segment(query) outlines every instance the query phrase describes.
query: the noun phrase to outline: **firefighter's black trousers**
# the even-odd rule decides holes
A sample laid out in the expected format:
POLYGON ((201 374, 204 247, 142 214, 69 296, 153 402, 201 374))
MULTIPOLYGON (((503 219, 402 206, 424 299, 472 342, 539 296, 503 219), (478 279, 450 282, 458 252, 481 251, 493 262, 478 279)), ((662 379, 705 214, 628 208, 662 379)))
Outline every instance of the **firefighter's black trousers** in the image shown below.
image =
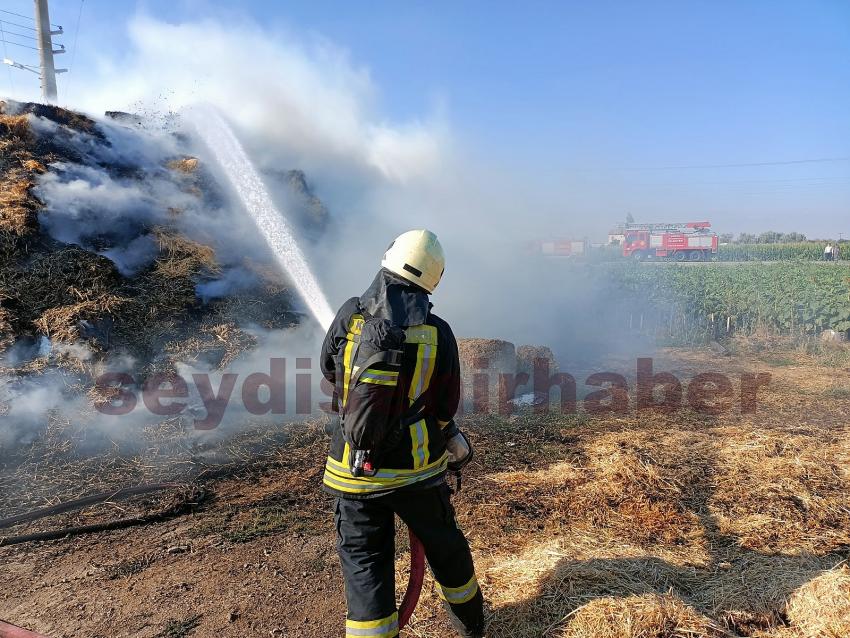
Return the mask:
POLYGON ((335 508, 338 550, 344 575, 348 608, 345 638, 394 638, 399 633, 395 594, 395 517, 396 513, 422 542, 437 588, 454 625, 463 637, 482 636, 484 627, 483 600, 475 575, 469 545, 456 523, 448 486, 443 484, 418 490, 405 490, 370 499, 361 500, 337 498, 335 508))

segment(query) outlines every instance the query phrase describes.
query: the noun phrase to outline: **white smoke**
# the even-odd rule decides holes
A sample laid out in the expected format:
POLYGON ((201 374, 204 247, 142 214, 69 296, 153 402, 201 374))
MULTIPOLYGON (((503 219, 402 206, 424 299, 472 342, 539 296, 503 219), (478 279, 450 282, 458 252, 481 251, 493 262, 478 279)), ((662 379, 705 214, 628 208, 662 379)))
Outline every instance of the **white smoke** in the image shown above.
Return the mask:
POLYGON ((136 17, 129 24, 130 51, 117 59, 103 61, 101 74, 87 83, 83 105, 92 110, 116 109, 173 112, 202 101, 211 103, 225 113, 261 169, 302 168, 334 217, 330 232, 317 247, 304 246, 334 306, 367 288, 385 248, 394 237, 409 228, 428 227, 438 234, 448 253, 447 275, 434 297, 437 310, 464 336, 499 336, 519 342, 540 342, 552 345, 580 340, 590 331, 608 331, 597 314, 609 302, 590 280, 566 279, 560 264, 543 263, 523 249, 527 241, 555 236, 581 238, 585 229, 597 223, 580 214, 561 184, 543 190, 544 180, 496 163, 475 148, 465 148, 460 135, 452 129, 448 105, 424 106, 419 116, 393 123, 381 113, 381 92, 393 88, 376 86, 367 68, 353 61, 345 49, 324 39, 310 38, 282 29, 269 30, 247 20, 207 20, 171 24, 149 17, 136 17))
POLYGON ((247 21, 223 23, 211 20, 173 25, 148 17, 135 17, 129 24, 130 52, 118 59, 102 60, 102 73, 88 81, 80 105, 94 112, 108 110, 176 110, 203 101, 219 106, 248 135, 263 141, 264 155, 256 159, 269 165, 283 161, 303 168, 312 174, 320 167, 342 163, 395 180, 406 180, 425 174, 438 165, 446 142, 438 114, 399 124, 388 123, 378 114, 378 92, 366 68, 353 64, 345 50, 325 40, 306 40, 281 28, 271 32, 247 21), (159 96, 166 96, 164 104, 158 102, 159 96))
MULTIPOLYGON (((174 25, 141 16, 129 23, 130 49, 126 55, 108 61, 78 89, 83 107, 96 114, 109 110, 127 110, 148 117, 164 113, 165 130, 143 130, 102 121, 109 145, 74 134, 69 141, 83 159, 81 164, 55 166, 43 179, 38 192, 48 206, 41 220, 56 239, 84 244, 103 229, 124 234, 103 251, 125 275, 144 267, 152 257, 150 238, 138 229, 168 219, 189 237, 214 246, 223 272, 217 279, 198 283, 197 293, 204 301, 224 296, 256 281, 241 265, 245 256, 268 255, 250 221, 228 201, 206 202, 182 189, 174 173, 163 168, 166 160, 188 152, 200 156, 202 167, 214 166, 204 149, 173 133, 175 121, 166 115, 202 101, 214 104, 234 123, 252 158, 268 172, 301 168, 333 215, 330 231, 315 247, 304 246, 334 306, 366 289, 391 238, 409 228, 428 227, 437 232, 449 255, 445 279, 433 297, 437 312, 451 323, 459 336, 489 336, 553 346, 560 354, 593 331, 605 341, 609 327, 595 312, 606 307, 608 291, 595 289, 592 278, 566 279, 562 270, 523 252, 523 241, 555 233, 574 236, 575 221, 570 202, 555 202, 533 189, 526 177, 494 166, 472 150, 461 150, 444 109, 423 110, 423 116, 392 124, 381 114, 379 92, 367 69, 352 62, 345 50, 325 41, 305 41, 291 33, 271 32, 249 22, 223 24, 212 20, 174 25), (144 178, 116 169, 139 166, 144 178), (169 209, 181 210, 176 219, 169 218, 169 209)), ((265 335, 258 350, 230 366, 252 372, 262 371, 275 352, 286 351, 315 362, 319 347, 315 337, 275 332, 265 335)), ((53 394, 20 402, 19 415, 25 421, 27 406, 54 406, 53 394)), ((36 125, 49 135, 54 125, 39 120, 36 125)), ((184 371, 193 375, 199 364, 186 361, 184 371)))

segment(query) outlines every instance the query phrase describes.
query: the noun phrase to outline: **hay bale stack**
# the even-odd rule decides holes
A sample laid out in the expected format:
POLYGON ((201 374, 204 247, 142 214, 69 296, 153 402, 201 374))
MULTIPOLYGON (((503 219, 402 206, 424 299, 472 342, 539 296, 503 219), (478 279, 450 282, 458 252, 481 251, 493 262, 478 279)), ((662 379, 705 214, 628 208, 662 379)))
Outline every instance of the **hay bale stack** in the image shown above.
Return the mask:
POLYGON ((842 638, 850 636, 850 570, 845 564, 813 579, 794 592, 788 601, 786 611, 793 628, 802 636, 813 638, 842 638))
POLYGON ((549 375, 555 374, 559 371, 558 364, 551 349, 546 346, 522 345, 517 347, 516 351, 517 361, 517 373, 527 373, 532 381, 534 377, 534 367, 536 362, 541 359, 545 360, 548 364, 549 375))
POLYGON ((102 140, 106 138, 95 121, 84 114, 53 105, 30 102, 10 102, 0 102, 0 114, 7 114, 24 116, 28 114, 37 117, 44 118, 71 130, 87 134, 102 140))
POLYGON ((457 340, 460 358, 464 411, 497 413, 506 396, 504 375, 510 375, 511 380, 517 369, 517 356, 513 343, 497 339, 467 338, 457 340))
POLYGON ((594 600, 577 609, 560 637, 565 638, 714 638, 728 635, 710 619, 688 606, 671 594, 644 594, 625 598, 607 597, 594 600))

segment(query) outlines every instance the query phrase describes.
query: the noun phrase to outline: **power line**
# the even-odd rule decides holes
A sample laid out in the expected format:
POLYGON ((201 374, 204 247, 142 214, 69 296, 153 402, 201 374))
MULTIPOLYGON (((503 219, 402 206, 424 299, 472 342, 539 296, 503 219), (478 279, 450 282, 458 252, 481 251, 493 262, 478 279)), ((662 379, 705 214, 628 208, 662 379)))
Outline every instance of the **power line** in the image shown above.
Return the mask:
POLYGON ((4 24, 33 31, 34 32, 37 30, 33 27, 28 26, 5 20, 0 19, 0 23, 4 23, 4 24))
POLYGON ((725 168, 727 168, 791 165, 813 163, 820 163, 850 161, 850 157, 834 157, 832 158, 825 158, 805 159, 781 161, 744 163, 715 164, 693 165, 676 165, 655 167, 633 168, 623 170, 663 170, 686 169, 725 168))
POLYGON ((30 16, 28 16, 1 9, 0 8, 0 13, 4 13, 10 15, 16 16, 16 17, 25 19, 26 20, 33 21, 33 18, 30 16))
MULTIPOLYGON (((8 53, 5 38, 5 34, 2 21, 0 24, 0 41, 2 41, 4 59, 8 59, 8 53)), ((15 90, 11 66, 7 67, 9 79, 10 91, 12 95, 15 94, 15 90)))
POLYGON ((25 45, 10 41, 4 39, 3 42, 5 44, 16 46, 27 49, 38 51, 38 48, 25 45))
POLYGON ((81 19, 82 12, 83 8, 84 0, 80 0, 80 5, 77 18, 74 35, 72 47, 72 54, 71 61, 69 65, 69 72, 73 69, 76 53, 77 41, 81 19))
POLYGON ((28 39, 32 40, 36 40, 35 36, 13 32, 8 30, 3 31, 5 34, 28 39))
MULTIPOLYGON (((1 9, 0 8, 0 13, 3 13, 27 20, 33 22, 35 21, 33 17, 1 9)), ((55 24, 50 22, 50 26, 59 27, 60 25, 55 24)))
POLYGON ((74 76, 70 74, 74 67, 75 57, 76 59, 77 41, 83 8, 84 0, 80 0, 80 5, 77 18, 71 52, 71 59, 69 65, 69 80, 65 87, 65 92, 70 92, 70 83, 74 76))

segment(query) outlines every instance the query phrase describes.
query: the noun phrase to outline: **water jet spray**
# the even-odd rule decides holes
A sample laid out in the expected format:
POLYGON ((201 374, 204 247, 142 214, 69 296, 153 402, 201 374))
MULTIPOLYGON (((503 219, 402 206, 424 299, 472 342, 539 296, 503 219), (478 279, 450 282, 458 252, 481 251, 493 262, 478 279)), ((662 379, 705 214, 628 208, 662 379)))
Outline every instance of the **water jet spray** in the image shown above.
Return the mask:
POLYGON ((266 186, 232 129, 213 106, 202 105, 191 109, 190 118, 198 135, 208 147, 273 253, 276 260, 290 278, 311 313, 325 331, 329 328, 334 316, 329 304, 309 266, 287 219, 276 207, 266 186))

